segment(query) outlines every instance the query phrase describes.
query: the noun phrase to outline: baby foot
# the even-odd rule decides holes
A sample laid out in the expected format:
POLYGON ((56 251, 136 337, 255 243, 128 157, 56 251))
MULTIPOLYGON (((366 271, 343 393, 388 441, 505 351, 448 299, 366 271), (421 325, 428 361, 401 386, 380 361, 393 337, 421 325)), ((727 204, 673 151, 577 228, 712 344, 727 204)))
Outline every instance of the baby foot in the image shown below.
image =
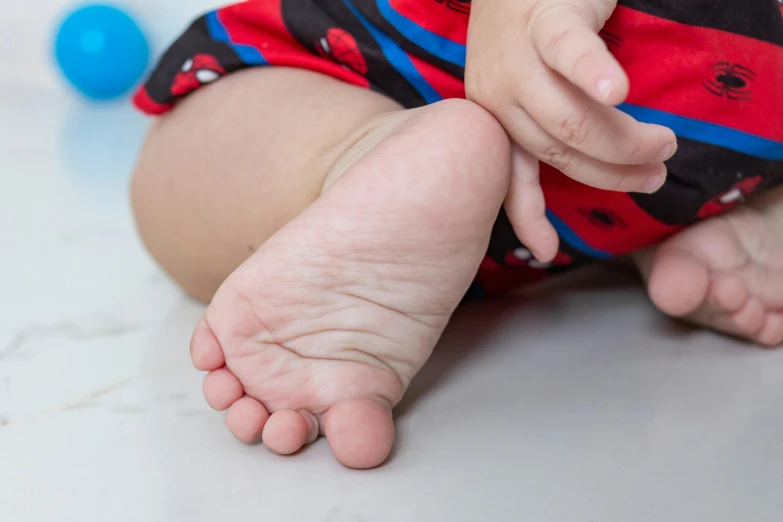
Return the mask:
POLYGON ((337 459, 348 467, 369 468, 381 464, 391 451, 394 435, 391 408, 398 403, 414 375, 421 369, 473 278, 486 251, 491 230, 508 186, 510 149, 505 133, 492 117, 468 101, 454 100, 391 115, 353 147, 322 197, 270 239, 223 283, 196 329, 190 348, 195 367, 207 371, 203 391, 211 407, 227 411, 226 422, 232 434, 246 442, 260 437, 271 450, 281 454, 292 454, 323 433, 337 459))
POLYGON ((648 282, 648 289, 652 300, 663 312, 727 334, 738 336, 766 346, 776 346, 783 343, 783 234, 783 222, 773 216, 772 209, 760 205, 741 207, 723 216, 711 218, 686 229, 663 243, 637 255, 637 263, 648 282))

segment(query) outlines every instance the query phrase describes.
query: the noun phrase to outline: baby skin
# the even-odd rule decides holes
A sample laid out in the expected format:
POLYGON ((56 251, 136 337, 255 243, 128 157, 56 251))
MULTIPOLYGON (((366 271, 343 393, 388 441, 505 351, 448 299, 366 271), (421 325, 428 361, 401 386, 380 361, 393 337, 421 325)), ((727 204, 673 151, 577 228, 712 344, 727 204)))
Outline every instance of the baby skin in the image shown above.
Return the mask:
MULTIPOLYGON (((497 213, 516 188, 530 186, 529 159, 517 146, 520 140, 483 105, 456 98, 408 111, 382 95, 304 70, 273 68, 241 71, 194 93, 152 126, 134 175, 132 193, 134 210, 143 240, 156 259, 189 294, 211 303, 193 333, 190 349, 194 367, 207 372, 203 394, 214 409, 225 410, 228 429, 241 441, 261 440, 273 452, 291 455, 323 434, 336 458, 350 468, 372 468, 386 460, 394 440, 392 410, 428 357, 473 279, 485 253, 497 213)), ((728 214, 704 221, 634 256, 654 303, 665 313, 769 347, 783 343, 783 191, 777 189, 728 214)), ((635 174, 655 177, 657 152, 669 137, 662 134, 646 140, 653 145, 635 174)), ((535 201, 516 192, 514 204, 529 206, 509 214, 535 220, 535 201)), ((527 238, 532 250, 546 258, 551 237, 527 238)), ((537 233, 524 223, 514 220, 520 235, 537 233)))

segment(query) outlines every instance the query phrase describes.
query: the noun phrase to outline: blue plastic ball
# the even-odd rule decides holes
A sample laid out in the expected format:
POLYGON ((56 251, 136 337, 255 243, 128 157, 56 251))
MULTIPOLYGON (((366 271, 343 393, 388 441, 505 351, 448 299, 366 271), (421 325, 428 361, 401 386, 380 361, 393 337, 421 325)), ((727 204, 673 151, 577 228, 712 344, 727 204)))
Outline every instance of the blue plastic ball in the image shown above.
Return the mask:
POLYGON ((107 100, 119 97, 126 93, 139 82, 147 67, 149 59, 149 45, 140 27, 128 14, 114 7, 96 4, 82 7, 72 12, 64 19, 57 32, 55 42, 55 56, 57 64, 67 80, 81 93, 94 100, 107 100))

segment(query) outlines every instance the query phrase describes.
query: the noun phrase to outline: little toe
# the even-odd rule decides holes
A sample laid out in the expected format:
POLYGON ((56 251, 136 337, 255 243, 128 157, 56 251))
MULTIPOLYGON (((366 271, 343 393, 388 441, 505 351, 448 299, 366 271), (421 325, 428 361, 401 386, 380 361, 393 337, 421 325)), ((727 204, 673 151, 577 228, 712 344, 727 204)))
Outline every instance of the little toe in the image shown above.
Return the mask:
POLYGON ((343 401, 335 405, 323 416, 321 420, 328 443, 335 457, 345 466, 357 469, 367 469, 375 467, 383 463, 391 451, 395 435, 391 409, 390 407, 377 401, 369 399, 354 399, 343 401))
POLYGON ((225 362, 223 351, 218 341, 208 323, 205 316, 202 316, 198 322, 193 333, 190 344, 190 352, 193 365, 199 370, 204 371, 208 371, 215 370, 224 366, 225 362))
POLYGON ((676 317, 684 316, 693 312, 703 303, 710 287, 709 274, 703 263, 687 251, 672 248, 664 250, 659 250, 651 266, 648 285, 648 290, 651 300, 660 310, 669 315, 676 317))
POLYGON ((279 410, 272 414, 267 422, 263 432, 262 440, 269 449, 281 455, 289 455, 298 451, 305 445, 314 441, 318 435, 318 423, 314 416, 292 410, 279 410))
POLYGON ((771 348, 779 348, 783 342, 783 312, 770 312, 767 313, 762 327, 756 337, 756 342, 763 346, 771 348))
POLYGON ((266 423, 269 418, 269 414, 266 409, 261 403, 250 397, 246 396, 236 401, 228 410, 225 420, 226 425, 231 433, 239 440, 248 443, 256 441, 263 431, 266 423))
POLYGON ((203 394, 209 405, 214 409, 218 411, 222 411, 227 409, 244 395, 244 390, 239 380, 226 367, 209 372, 206 376, 203 382, 203 394))

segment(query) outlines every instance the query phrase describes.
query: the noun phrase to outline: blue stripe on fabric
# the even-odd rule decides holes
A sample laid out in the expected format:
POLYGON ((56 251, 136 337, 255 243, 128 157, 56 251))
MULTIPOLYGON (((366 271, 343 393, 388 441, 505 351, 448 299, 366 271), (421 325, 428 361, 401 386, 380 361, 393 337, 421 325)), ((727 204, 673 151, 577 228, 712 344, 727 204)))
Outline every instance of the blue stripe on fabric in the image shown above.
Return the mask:
POLYGON ((424 28, 395 10, 389 0, 377 0, 377 6, 382 16, 398 31, 406 38, 431 54, 445 61, 464 68, 466 61, 466 46, 448 39, 424 28))
POLYGON ((389 62, 419 93, 427 103, 434 103, 443 99, 438 93, 420 73, 410 59, 405 51, 400 47, 388 36, 372 25, 352 4, 349 0, 343 0, 344 3, 368 31, 376 41, 384 55, 389 62))
POLYGON ((206 20, 208 29, 212 38, 217 41, 228 44, 237 54, 244 63, 248 65, 259 66, 268 64, 268 62, 257 48, 244 44, 238 44, 232 41, 230 36, 226 28, 219 18, 216 11, 212 11, 206 15, 206 20))
POLYGON ((641 122, 657 124, 671 128, 677 136, 688 139, 721 147, 767 160, 779 161, 783 160, 783 143, 774 141, 728 127, 653 109, 627 104, 620 104, 618 108, 641 122))
POLYGON ((615 256, 605 252, 594 248, 589 245, 572 230, 568 225, 552 212, 547 209, 546 216, 555 229, 561 239, 574 249, 584 254, 596 259, 609 259, 615 256))

